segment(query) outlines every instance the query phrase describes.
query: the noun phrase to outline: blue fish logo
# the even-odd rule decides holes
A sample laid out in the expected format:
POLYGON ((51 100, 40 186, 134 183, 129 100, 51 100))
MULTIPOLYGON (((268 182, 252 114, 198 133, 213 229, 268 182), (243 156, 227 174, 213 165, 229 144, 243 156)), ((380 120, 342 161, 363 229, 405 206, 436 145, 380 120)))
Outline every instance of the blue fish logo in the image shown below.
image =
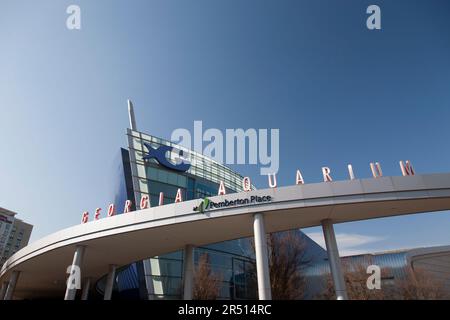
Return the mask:
MULTIPOLYGON (((184 162, 178 164, 174 164, 167 159, 166 153, 173 151, 174 147, 163 145, 155 149, 148 143, 143 143, 148 150, 148 154, 143 157, 144 160, 155 159, 157 160, 157 162, 167 168, 178 171, 182 172, 186 172, 190 168, 191 164, 184 162)), ((183 151, 181 149, 179 155, 183 155, 183 151)))

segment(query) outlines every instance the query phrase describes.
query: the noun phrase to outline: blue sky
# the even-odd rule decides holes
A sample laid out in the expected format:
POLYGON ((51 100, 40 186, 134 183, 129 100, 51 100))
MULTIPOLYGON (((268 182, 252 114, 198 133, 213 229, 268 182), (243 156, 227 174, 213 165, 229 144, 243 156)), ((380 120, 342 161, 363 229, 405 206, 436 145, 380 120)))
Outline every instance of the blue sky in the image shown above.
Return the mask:
MULTIPOLYGON (((450 3, 444 0, 420 1, 279 1, 197 0, 141 1, 107 0, 36 1, 4 0, 0 5, 0 147, 0 206, 19 212, 19 217, 34 224, 33 240, 60 229, 79 223, 82 211, 106 206, 112 199, 112 164, 119 148, 126 146, 125 130, 128 125, 126 99, 131 98, 135 104, 139 130, 168 139, 175 128, 192 129, 194 120, 202 120, 205 128, 280 128, 280 170, 277 178, 280 185, 294 184, 296 168, 300 168, 307 182, 319 182, 324 164, 332 168, 335 179, 346 179, 346 164, 352 163, 358 177, 370 177, 368 162, 381 161, 384 175, 400 175, 398 160, 410 159, 418 173, 450 172, 450 152, 446 146, 450 133, 448 122, 450 114, 450 3), (380 5, 382 15, 382 30, 370 31, 366 28, 366 8, 372 4, 380 5), (81 7, 82 30, 66 29, 66 9, 72 3, 81 7)), ((354 253, 409 247, 450 244, 450 213, 443 212, 336 225, 341 253, 354 253)), ((232 168, 251 177, 258 187, 266 187, 266 178, 259 176, 259 166, 241 166, 232 168)), ((320 242, 319 228, 304 230, 320 242)))

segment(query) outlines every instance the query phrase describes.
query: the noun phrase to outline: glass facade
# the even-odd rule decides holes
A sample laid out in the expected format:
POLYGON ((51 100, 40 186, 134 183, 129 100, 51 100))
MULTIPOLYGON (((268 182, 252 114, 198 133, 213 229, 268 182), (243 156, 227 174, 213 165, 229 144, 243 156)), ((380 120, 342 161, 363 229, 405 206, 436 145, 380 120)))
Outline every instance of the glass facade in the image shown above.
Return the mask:
MULTIPOLYGON (((218 299, 257 299, 256 292, 256 284, 252 266, 254 260, 244 255, 240 255, 208 247, 199 247, 194 249, 194 260, 196 265, 202 255, 207 254, 209 259, 209 266, 215 275, 219 278, 218 291, 218 299)), ((155 293, 149 295, 149 299, 179 299, 182 297, 183 261, 183 251, 176 252, 157 257, 151 258, 143 262, 143 264, 150 264, 152 272, 144 272, 145 280, 154 284, 155 293)), ((137 289, 139 285, 139 281, 140 273, 138 269, 138 264, 134 264, 120 271, 117 278, 117 286, 116 290, 121 293, 123 298, 137 297, 137 289)), ((229 245, 235 245, 231 240, 229 245)))
POLYGON ((217 195, 218 185, 222 180, 228 193, 242 191, 242 176, 234 172, 229 168, 215 161, 195 152, 174 144, 169 141, 128 129, 129 155, 132 174, 134 193, 134 199, 140 199, 143 194, 149 195, 152 200, 151 205, 157 205, 160 191, 164 193, 165 203, 170 203, 174 201, 178 188, 182 190, 184 200, 189 200, 208 196, 217 195), (143 143, 148 143, 155 149, 161 146, 167 146, 172 147, 179 152, 169 152, 167 157, 171 162, 176 163, 179 161, 180 155, 191 164, 187 171, 182 173, 166 168, 158 163, 156 159, 142 160, 148 151, 143 143))
MULTIPOLYGON (((227 193, 239 192, 243 190, 242 183, 243 177, 230 169, 200 154, 173 144, 169 141, 128 129, 127 133, 129 148, 120 150, 115 170, 118 177, 115 182, 114 195, 115 203, 123 203, 128 199, 133 201, 133 205, 139 201, 143 195, 148 195, 152 206, 158 206, 160 192, 164 192, 164 204, 173 203, 178 189, 182 191, 183 201, 217 195, 220 182, 224 182, 227 193), (143 160, 148 151, 144 143, 148 143, 155 149, 161 146, 168 146, 176 148, 178 152, 167 152, 167 157, 172 163, 176 163, 181 154, 191 165, 185 173, 169 169, 158 163, 155 159, 143 160)), ((114 291, 114 299, 182 299, 183 252, 179 251, 147 259, 122 268, 118 271, 114 291)), ((245 238, 194 248, 194 261, 197 266, 202 254, 207 254, 210 268, 215 275, 219 275, 220 279, 218 299, 257 299, 257 290, 253 249, 250 238, 245 238)), ((320 262, 326 260, 326 252, 312 240, 299 231, 307 243, 307 252, 306 256, 309 263, 320 262)), ((96 284, 98 291, 103 292, 104 279, 96 284)))
MULTIPOLYGON (((169 141, 128 129, 127 135, 129 144, 128 150, 121 148, 115 167, 117 177, 114 189, 114 198, 116 203, 124 203, 127 199, 132 200, 134 204, 138 202, 142 195, 148 195, 152 206, 158 206, 160 193, 164 193, 164 204, 173 203, 178 190, 182 191, 183 201, 217 195, 220 181, 224 182, 227 193, 242 191, 242 176, 234 172, 230 169, 200 154, 173 144, 169 141), (144 143, 148 143, 155 149, 161 146, 170 146, 182 151, 183 157, 188 160, 191 165, 187 172, 180 172, 166 168, 153 159, 143 161, 143 157, 148 153, 144 143)), ((183 252, 179 251, 148 259, 120 269, 117 276, 114 293, 115 298, 130 299, 180 299, 182 288, 183 252)), ((219 298, 224 299, 256 299, 256 286, 254 282, 255 276, 248 273, 253 269, 248 266, 254 261, 248 254, 250 239, 240 239, 194 249, 194 260, 197 265, 201 254, 207 254, 209 259, 210 267, 214 273, 220 275, 219 298)), ((180 152, 167 153, 167 158, 175 164, 180 152)), ((103 291, 104 282, 100 281, 97 285, 99 292, 103 291)))

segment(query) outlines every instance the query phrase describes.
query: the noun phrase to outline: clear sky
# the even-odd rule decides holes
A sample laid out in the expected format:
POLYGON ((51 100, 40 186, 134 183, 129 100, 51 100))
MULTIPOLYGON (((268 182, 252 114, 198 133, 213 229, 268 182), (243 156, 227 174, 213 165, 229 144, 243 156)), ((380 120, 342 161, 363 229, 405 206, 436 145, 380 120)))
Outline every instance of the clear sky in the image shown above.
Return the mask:
MULTIPOLYGON (((126 146, 126 129, 128 125, 126 98, 134 100, 139 130, 168 139, 175 128, 192 129, 194 120, 202 120, 205 128, 280 128, 280 169, 277 180, 281 186, 295 183, 295 169, 300 168, 307 182, 319 182, 324 164, 332 168, 335 179, 347 179, 346 164, 352 163, 358 177, 370 177, 369 161, 381 161, 384 175, 400 175, 398 160, 410 159, 418 173, 450 172, 450 151, 447 144, 450 134, 450 2, 445 0, 397 1, 203 0, 133 0, 104 0, 38 1, 2 0, 0 6, 0 206, 19 212, 19 217, 35 225, 33 240, 65 227, 79 223, 82 211, 106 206, 112 199, 112 165, 119 148, 126 146), (370 31, 366 28, 366 8, 373 3, 381 7, 382 30, 370 31), (71 3, 81 7, 81 30, 67 30, 66 25, 66 9, 71 3)), ((442 212, 336 225, 341 254, 411 247, 450 244, 450 213, 442 212)), ((254 165, 231 166, 243 174, 251 176, 258 187, 266 187, 266 178, 259 176, 259 167, 254 165)), ((304 231, 320 242, 320 228, 311 228, 304 231)))

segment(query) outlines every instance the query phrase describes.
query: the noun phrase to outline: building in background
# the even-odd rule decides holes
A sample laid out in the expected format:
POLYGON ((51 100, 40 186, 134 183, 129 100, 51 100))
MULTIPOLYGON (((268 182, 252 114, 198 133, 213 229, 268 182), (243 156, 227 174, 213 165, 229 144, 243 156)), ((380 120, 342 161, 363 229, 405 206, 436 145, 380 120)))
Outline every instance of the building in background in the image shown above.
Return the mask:
MULTIPOLYGON (((410 276, 425 276, 430 282, 437 282, 441 286, 443 291, 450 296, 450 246, 438 246, 434 247, 430 247, 396 250, 375 253, 371 253, 341 257, 342 264, 346 270, 354 270, 361 267, 365 270, 370 265, 378 265, 382 271, 381 276, 381 288, 395 287, 403 280, 408 280, 410 276)), ((307 266, 305 270, 308 286, 308 292, 311 297, 317 297, 325 288, 326 280, 330 275, 330 267, 326 258, 324 261, 315 263, 307 266)))
POLYGON ((0 207, 0 266, 2 266, 7 259, 16 252, 27 245, 29 241, 33 227, 33 226, 19 219, 15 218, 16 213, 14 212, 0 207))

